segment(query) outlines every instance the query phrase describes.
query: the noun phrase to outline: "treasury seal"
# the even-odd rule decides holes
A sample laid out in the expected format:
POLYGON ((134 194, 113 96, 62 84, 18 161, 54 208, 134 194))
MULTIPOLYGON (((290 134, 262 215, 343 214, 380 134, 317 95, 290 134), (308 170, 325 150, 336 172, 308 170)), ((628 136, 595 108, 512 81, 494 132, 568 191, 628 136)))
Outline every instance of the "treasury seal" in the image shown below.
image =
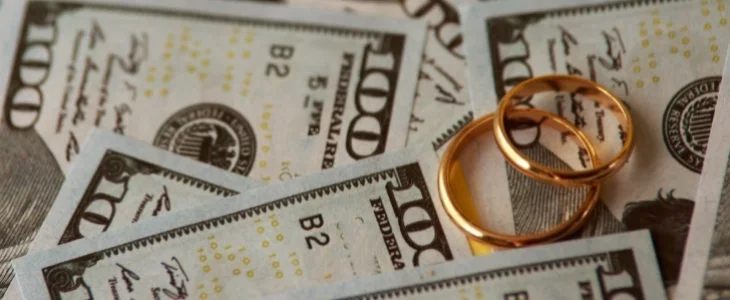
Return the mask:
POLYGON ((663 136, 666 147, 675 159, 688 169, 697 173, 701 172, 718 95, 721 78, 720 76, 711 76, 694 81, 686 85, 675 94, 667 106, 663 118, 663 136))
POLYGON ((186 107, 167 119, 158 131, 153 143, 156 146, 178 154, 192 158, 241 175, 248 175, 253 165, 255 158, 256 145, 255 134, 249 122, 238 112, 224 105, 209 103, 203 103, 186 107))

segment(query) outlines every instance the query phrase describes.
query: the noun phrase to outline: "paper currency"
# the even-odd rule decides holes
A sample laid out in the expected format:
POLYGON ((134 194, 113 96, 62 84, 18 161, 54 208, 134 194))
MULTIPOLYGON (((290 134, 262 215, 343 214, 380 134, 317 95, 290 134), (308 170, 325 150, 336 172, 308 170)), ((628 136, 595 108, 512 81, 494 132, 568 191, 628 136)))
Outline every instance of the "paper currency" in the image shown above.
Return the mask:
MULTIPOLYGON (((0 25, 7 34, 1 35, 0 90, 6 96, 0 111, 0 211, 4 213, 0 227, 13 233, 9 239, 0 239, 0 262, 6 263, 24 252, 42 221, 91 127, 102 127, 242 175, 265 181, 278 181, 404 147, 425 36, 425 22, 360 16, 260 4, 207 1, 160 1, 72 0, 68 1, 5 1, 0 12, 0 25)), ((7 284, 8 275, 0 275, 0 289, 7 284)))
MULTIPOLYGON (((636 148, 627 165, 614 177, 603 183, 601 197, 603 204, 598 210, 598 217, 579 235, 584 236, 599 235, 623 230, 650 229, 666 286, 674 286, 677 281, 700 172, 703 162, 722 72, 722 58, 730 41, 729 15, 723 1, 648 1, 636 3, 561 0, 557 1, 498 1, 477 4, 462 12, 471 96, 477 115, 494 111, 501 96, 518 83, 538 75, 556 73, 581 75, 596 81, 611 90, 629 106, 636 127, 636 148)), ((495 202, 492 207, 501 207, 506 231, 530 232, 556 224, 553 204, 568 199, 573 204, 584 200, 582 191, 538 189, 535 182, 509 168, 498 155, 471 164, 473 168, 490 170, 489 189, 474 193, 495 202), (523 199, 541 199, 526 206, 523 199)), ((608 110, 576 95, 559 94, 533 98, 523 103, 558 113, 582 129, 600 149, 603 160, 615 155, 625 128, 620 128, 608 110)), ((552 139, 540 146, 525 151, 564 167, 583 168, 587 165, 575 152, 561 150, 573 146, 560 139, 552 139)), ((534 140, 529 139, 520 143, 528 144, 534 140)))
POLYGON ((456 6, 477 1, 475 0, 398 0, 391 1, 354 0, 289 0, 285 3, 292 4, 328 8, 361 14, 384 15, 396 17, 427 20, 429 26, 418 83, 418 87, 409 126, 408 145, 413 145, 428 141, 439 153, 444 150, 447 143, 459 130, 473 119, 473 115, 467 93, 463 47, 463 39, 459 25, 459 17, 456 6))
POLYGON ((224 171, 209 165, 198 163, 155 147, 149 144, 111 133, 107 131, 97 130, 92 133, 87 140, 87 145, 79 155, 79 163, 74 166, 66 179, 33 244, 45 248, 97 235, 108 230, 123 228, 129 225, 148 218, 166 215, 172 211, 185 209, 209 203, 216 200, 233 196, 250 189, 263 186, 261 182, 224 171))
POLYGON ((419 147, 367 159, 346 168, 333 169, 275 186, 268 186, 248 191, 236 197, 192 210, 179 211, 132 226, 125 230, 79 240, 46 251, 29 254, 13 263, 25 299, 87 299, 91 294, 95 299, 120 298, 152 298, 164 295, 204 298, 213 296, 244 299, 332 281, 438 263, 471 256, 471 252, 463 235, 444 213, 435 190, 437 159, 431 147, 419 147))
MULTIPOLYGON (((730 296, 730 250, 730 219, 728 214, 730 210, 730 197, 728 193, 730 177, 730 167, 728 159, 730 152, 730 142, 726 129, 730 124, 730 105, 725 99, 730 99, 730 81, 724 80, 720 85, 720 90, 718 98, 724 100, 718 102, 715 108, 717 116, 714 120, 712 133, 709 139, 706 155, 706 163, 703 169, 697 193, 697 198, 682 266, 680 279, 676 295, 676 299, 724 299, 730 296)), ((726 57, 723 77, 730 76, 730 62, 726 57)))
POLYGON ((392 273, 319 287, 298 290, 290 293, 273 296, 265 299, 506 299, 510 300, 531 299, 557 299, 561 300, 576 299, 662 299, 666 299, 649 233, 643 230, 633 232, 510 251, 392 273))
MULTIPOLYGON (((30 253, 83 238, 94 236, 109 230, 118 229, 148 218, 165 215, 171 211, 189 208, 234 195, 246 190, 264 185, 263 183, 173 154, 143 142, 102 130, 92 132, 66 179, 40 229, 29 249, 30 253)), ((11 284, 4 299, 20 299, 18 287, 11 284)), ((10 262, 0 265, 0 273, 11 274, 10 262)), ((12 236, 13 232, 7 232, 2 236, 12 236)))

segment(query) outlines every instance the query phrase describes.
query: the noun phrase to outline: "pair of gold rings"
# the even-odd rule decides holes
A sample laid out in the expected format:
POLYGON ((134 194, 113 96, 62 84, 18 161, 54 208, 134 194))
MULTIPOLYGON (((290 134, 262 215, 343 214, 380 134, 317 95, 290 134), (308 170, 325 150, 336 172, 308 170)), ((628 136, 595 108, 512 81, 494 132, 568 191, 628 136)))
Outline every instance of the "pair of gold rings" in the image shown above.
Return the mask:
POLYGON ((559 75, 548 75, 533 78, 523 82, 513 88, 501 101, 496 113, 489 114, 474 121, 461 130, 455 137, 443 155, 438 173, 438 186, 441 200, 446 212, 459 228, 469 236, 497 247, 513 248, 550 242, 566 237, 583 226, 590 217, 597 204, 600 188, 600 181, 615 174, 627 161, 633 149, 634 143, 634 130, 632 120, 627 108, 622 101, 605 88, 589 80, 577 76, 559 75), (508 235, 486 229, 464 215, 464 208, 455 201, 451 182, 455 172, 459 153, 472 139, 492 130, 498 147, 510 165, 522 173, 533 179, 565 187, 588 187, 588 196, 577 211, 557 225, 545 231, 527 235, 508 235), (600 162, 595 148, 582 131, 560 116, 545 111, 529 108, 525 109, 516 107, 523 99, 544 92, 563 92, 582 95, 593 100, 614 114, 624 135, 622 147, 617 155, 604 164, 600 162), (587 152, 592 164, 592 168, 581 170, 563 170, 551 168, 528 158, 518 150, 508 131, 507 120, 514 121, 528 121, 546 125, 570 137, 587 152))

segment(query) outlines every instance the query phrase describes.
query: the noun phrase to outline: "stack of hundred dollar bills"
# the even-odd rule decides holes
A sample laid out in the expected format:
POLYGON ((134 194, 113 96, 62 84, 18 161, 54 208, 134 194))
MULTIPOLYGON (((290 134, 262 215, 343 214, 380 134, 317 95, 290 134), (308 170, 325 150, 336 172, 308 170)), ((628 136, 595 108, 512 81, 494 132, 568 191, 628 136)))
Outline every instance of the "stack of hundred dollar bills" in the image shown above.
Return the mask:
MULTIPOLYGON (((466 0, 0 0, 0 235, 0 296, 4 299, 608 299, 730 299, 730 124, 730 81, 722 81, 730 39, 730 1, 466 0), (500 99, 518 83, 546 73, 584 76, 608 88, 626 103, 636 124, 636 147, 624 169, 601 185, 600 203, 587 226, 563 241, 511 250, 496 250, 468 239, 443 211, 436 183, 440 157, 458 131, 478 117, 494 112, 500 99)), ((558 224, 564 208, 584 200, 584 190, 547 187, 527 179, 504 161, 489 135, 468 146, 460 159, 466 187, 484 226, 512 234, 529 234, 558 224)), ((556 95, 548 100, 537 97, 524 104, 554 112, 583 130, 605 160, 613 155, 622 135, 609 109, 577 95, 556 95)), ((540 135, 540 127, 522 151, 553 167, 585 169, 570 143, 540 135)))

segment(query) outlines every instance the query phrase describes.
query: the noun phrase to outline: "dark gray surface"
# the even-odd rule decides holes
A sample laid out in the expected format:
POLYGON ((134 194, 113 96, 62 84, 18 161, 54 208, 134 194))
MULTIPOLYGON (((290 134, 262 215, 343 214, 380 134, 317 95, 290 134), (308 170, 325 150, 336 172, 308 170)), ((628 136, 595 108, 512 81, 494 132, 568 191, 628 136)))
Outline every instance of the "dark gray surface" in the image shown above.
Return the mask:
POLYGON ((5 293, 13 275, 11 261, 16 258, 25 254, 38 229, 41 225, 51 206, 54 199, 64 180, 64 176, 53 157, 42 140, 34 130, 10 130, 4 123, 0 123, 0 212, 2 216, 0 220, 0 296, 5 293))

